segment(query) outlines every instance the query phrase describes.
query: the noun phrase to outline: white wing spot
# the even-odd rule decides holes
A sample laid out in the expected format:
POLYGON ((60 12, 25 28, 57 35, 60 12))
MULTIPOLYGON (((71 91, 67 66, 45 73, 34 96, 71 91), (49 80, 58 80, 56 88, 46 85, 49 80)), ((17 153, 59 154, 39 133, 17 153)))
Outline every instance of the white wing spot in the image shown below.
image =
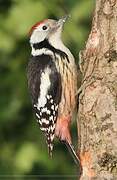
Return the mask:
POLYGON ((49 121, 45 119, 41 119, 42 123, 49 124, 49 121))
POLYGON ((53 115, 55 115, 55 111, 53 111, 53 115))
POLYGON ((41 109, 43 110, 40 112, 47 112, 47 107, 41 109))
POLYGON ((50 95, 47 95, 47 99, 49 100, 50 99, 50 95))
POLYGON ((53 116, 51 115, 49 118, 49 120, 53 120, 53 116))
POLYGON ((43 127, 42 127, 40 128, 42 131, 46 131, 48 129, 43 127))
POLYGON ((53 103, 53 99, 52 100, 51 98, 50 103, 53 103))
POLYGON ((42 112, 40 110, 40 115, 42 115, 42 112))
POLYGON ((51 109, 54 110, 54 105, 53 106, 52 104, 51 109))
POLYGON ((37 118, 40 118, 40 116, 36 113, 37 118))
POLYGON ((40 120, 37 121, 41 124, 39 125, 42 125, 42 121, 40 120))
POLYGON ((50 110, 47 110, 47 114, 51 115, 49 114, 51 113, 50 110))

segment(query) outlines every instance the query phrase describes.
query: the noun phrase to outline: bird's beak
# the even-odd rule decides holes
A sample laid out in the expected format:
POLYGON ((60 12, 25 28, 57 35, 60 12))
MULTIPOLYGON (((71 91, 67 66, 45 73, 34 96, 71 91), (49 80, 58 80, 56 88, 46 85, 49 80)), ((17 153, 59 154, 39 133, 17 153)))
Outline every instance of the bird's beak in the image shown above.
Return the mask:
POLYGON ((51 29, 50 33, 57 32, 55 31, 60 30, 60 33, 62 29, 64 24, 66 21, 66 20, 71 16, 67 15, 63 17, 56 21, 56 22, 51 29))
POLYGON ((57 26, 59 27, 63 27, 64 23, 67 21, 70 16, 68 15, 65 16, 61 18, 57 21, 57 26))

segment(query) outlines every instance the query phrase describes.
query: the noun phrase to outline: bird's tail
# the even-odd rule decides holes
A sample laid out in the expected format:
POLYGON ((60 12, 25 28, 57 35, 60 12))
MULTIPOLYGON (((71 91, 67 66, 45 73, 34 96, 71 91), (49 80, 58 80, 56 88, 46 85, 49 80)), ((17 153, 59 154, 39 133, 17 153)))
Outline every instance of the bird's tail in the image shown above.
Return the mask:
POLYGON ((53 143, 49 144, 48 145, 48 151, 50 158, 52 158, 53 152, 53 143))
POLYGON ((47 134, 46 137, 46 141, 47 143, 49 156, 52 158, 53 150, 53 145, 54 135, 50 134, 47 134))
POLYGON ((73 144, 71 144, 65 141, 62 142, 66 145, 66 146, 72 157, 75 163, 80 170, 80 174, 82 171, 82 169, 80 159, 76 153, 74 148, 73 144))

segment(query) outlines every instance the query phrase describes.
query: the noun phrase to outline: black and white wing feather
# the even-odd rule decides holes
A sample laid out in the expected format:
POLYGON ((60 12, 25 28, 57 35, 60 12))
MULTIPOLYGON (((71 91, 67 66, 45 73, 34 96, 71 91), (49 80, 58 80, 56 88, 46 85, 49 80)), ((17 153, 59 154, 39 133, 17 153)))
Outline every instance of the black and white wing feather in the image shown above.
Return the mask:
POLYGON ((42 54, 44 55, 32 57, 31 58, 28 65, 28 84, 30 92, 32 99, 33 109, 34 109, 37 120, 40 126, 40 129, 45 133, 49 150, 49 151, 50 156, 52 154, 54 134, 55 130, 55 126, 57 118, 58 110, 58 105, 60 101, 61 97, 61 77, 59 73, 58 73, 55 65, 51 58, 51 56, 42 54))

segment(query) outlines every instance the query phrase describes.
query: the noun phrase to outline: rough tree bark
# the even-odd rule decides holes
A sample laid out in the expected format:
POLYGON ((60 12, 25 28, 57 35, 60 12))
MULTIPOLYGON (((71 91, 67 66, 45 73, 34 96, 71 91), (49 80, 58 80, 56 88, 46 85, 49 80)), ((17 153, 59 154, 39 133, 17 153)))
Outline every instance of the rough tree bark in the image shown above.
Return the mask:
POLYGON ((84 50, 80 52, 80 69, 82 73, 83 79, 82 78, 81 92, 79 96, 79 101, 78 124, 78 146, 79 144, 78 152, 80 155, 82 167, 82 174, 80 179, 85 180, 117 180, 117 0, 96 0, 96 6, 92 24, 92 28, 86 46, 84 50))

